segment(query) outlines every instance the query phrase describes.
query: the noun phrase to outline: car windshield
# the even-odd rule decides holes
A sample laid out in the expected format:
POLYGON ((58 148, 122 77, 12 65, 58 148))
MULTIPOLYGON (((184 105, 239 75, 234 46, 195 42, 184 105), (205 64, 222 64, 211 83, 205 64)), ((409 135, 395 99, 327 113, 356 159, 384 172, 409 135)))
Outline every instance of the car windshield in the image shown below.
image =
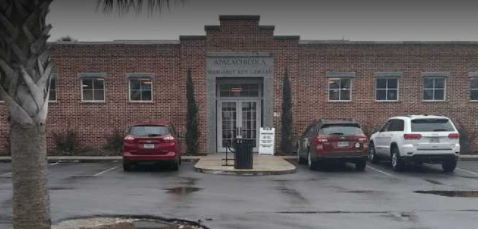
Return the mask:
POLYGON ((455 131, 455 130, 449 119, 415 119, 417 120, 412 120, 412 124, 411 126, 412 132, 437 132, 444 131, 448 132, 455 131))
POLYGON ((130 128, 129 134, 137 136, 142 136, 157 135, 157 136, 161 135, 165 135, 169 133, 168 128, 164 126, 134 126, 130 128))
POLYGON ((363 132, 357 124, 327 124, 329 125, 324 125, 320 130, 320 134, 327 135, 354 135, 363 134, 363 132))

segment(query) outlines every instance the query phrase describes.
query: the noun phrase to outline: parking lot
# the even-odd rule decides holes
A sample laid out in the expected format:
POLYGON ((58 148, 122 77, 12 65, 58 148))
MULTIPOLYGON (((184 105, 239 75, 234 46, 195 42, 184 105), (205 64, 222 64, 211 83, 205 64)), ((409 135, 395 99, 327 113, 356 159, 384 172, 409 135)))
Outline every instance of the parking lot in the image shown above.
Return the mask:
MULTIPOLYGON (((183 163, 179 172, 150 168, 128 173, 122 171, 121 162, 99 163, 53 163, 49 165, 49 180, 51 200, 51 211, 54 223, 66 218, 93 215, 117 214, 134 215, 152 215, 193 220, 200 220, 205 225, 211 228, 341 228, 474 228, 478 219, 478 199, 471 197, 449 197, 431 194, 416 193, 416 191, 478 191, 478 162, 468 161, 461 161, 456 171, 450 174, 443 173, 440 166, 432 166, 412 167, 408 172, 396 173, 386 163, 378 165, 368 164, 365 172, 356 172, 351 164, 331 171, 309 171, 306 166, 298 166, 298 173, 286 175, 246 177, 211 175, 195 172, 191 162, 183 163)), ((0 163, 0 228, 11 229, 11 182, 10 163, 0 163)))

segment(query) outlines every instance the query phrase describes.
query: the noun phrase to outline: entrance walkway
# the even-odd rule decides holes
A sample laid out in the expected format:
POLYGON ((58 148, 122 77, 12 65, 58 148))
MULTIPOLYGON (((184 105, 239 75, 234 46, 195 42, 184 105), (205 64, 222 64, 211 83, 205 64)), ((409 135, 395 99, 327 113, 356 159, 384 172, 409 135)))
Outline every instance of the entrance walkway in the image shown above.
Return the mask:
MULTIPOLYGON (((296 167, 292 164, 287 161, 283 158, 278 156, 260 155, 255 154, 253 160, 253 169, 242 169, 240 170, 234 169, 234 160, 231 160, 227 163, 232 166, 223 166, 225 162, 222 160, 225 158, 225 154, 216 154, 214 155, 209 155, 200 159, 195 165, 196 171, 203 173, 226 175, 255 176, 253 175, 277 175, 284 174, 295 173, 296 167)), ((234 156, 229 155, 230 159, 234 156)))

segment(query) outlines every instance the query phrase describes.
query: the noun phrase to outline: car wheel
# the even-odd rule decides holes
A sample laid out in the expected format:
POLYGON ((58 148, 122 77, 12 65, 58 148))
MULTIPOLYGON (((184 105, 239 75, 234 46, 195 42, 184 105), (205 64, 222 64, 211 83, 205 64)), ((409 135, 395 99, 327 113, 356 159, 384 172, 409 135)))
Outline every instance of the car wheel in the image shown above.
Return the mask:
POLYGON ((364 171, 366 167, 366 160, 361 160, 356 162, 355 163, 355 167, 357 171, 364 171))
POLYGON ((297 153, 297 160, 299 165, 301 165, 306 164, 306 160, 301 157, 300 155, 300 151, 298 148, 297 153))
POLYGON ((172 166, 172 170, 174 171, 178 171, 180 166, 180 159, 176 159, 178 160, 174 160, 172 166))
POLYGON ((308 156, 308 161, 307 159, 309 169, 312 170, 316 170, 317 168, 317 162, 312 159, 311 154, 309 151, 308 156))
POLYGON ((123 170, 126 172, 132 171, 133 170, 133 166, 131 162, 125 161, 123 161, 123 170))
POLYGON ((457 165, 457 160, 452 160, 454 161, 449 161, 442 163, 442 168, 444 172, 453 172, 455 169, 457 165))
POLYGON ((380 159, 376 153, 375 147, 373 143, 371 143, 370 146, 369 151, 369 155, 368 155, 370 162, 375 163, 373 164, 377 164, 380 163, 380 159))
POLYGON ((393 170, 398 171, 403 171, 404 167, 404 164, 400 156, 400 155, 399 151, 397 147, 393 147, 392 149, 391 162, 393 170))

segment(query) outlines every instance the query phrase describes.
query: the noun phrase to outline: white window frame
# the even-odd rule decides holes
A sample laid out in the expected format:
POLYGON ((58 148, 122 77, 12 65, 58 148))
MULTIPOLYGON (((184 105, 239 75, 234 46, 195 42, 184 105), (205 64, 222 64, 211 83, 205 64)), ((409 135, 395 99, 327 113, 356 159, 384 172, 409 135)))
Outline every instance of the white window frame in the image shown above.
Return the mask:
MULTIPOLYGON (((104 77, 99 77, 101 76, 96 77, 95 75, 87 75, 90 77, 84 77, 80 78, 80 85, 81 101, 85 103, 105 103, 106 101, 106 81, 104 77), (103 100, 84 100, 83 95, 83 80, 103 80, 103 100)), ((94 94, 93 92, 93 96, 94 98, 94 94)), ((94 88, 94 84, 93 87, 94 88)), ((92 90, 94 91, 94 89, 92 90)))
POLYGON ((400 101, 400 77, 376 77, 375 80, 375 101, 378 102, 396 102, 400 101), (391 79, 396 79, 397 81, 397 89, 396 87, 397 93, 397 98, 396 100, 392 100, 388 99, 388 93, 385 94, 387 95, 387 99, 383 100, 378 100, 377 97, 377 93, 379 89, 378 89, 377 84, 378 80, 383 80, 383 79, 387 80, 386 87, 385 89, 380 89, 381 90, 385 90, 387 93, 389 89, 388 86, 388 80, 391 79))
POLYGON ((439 76, 425 76, 427 77, 423 77, 422 82, 423 82, 422 93, 422 101, 425 102, 446 102, 447 94, 447 77, 439 76), (444 89, 444 95, 443 100, 436 100, 435 97, 435 90, 436 92, 435 81, 437 79, 443 79, 444 81, 444 86, 443 91, 444 89), (433 91, 433 99, 431 100, 425 100, 424 96, 425 92, 426 89, 430 90, 432 89, 433 91), (433 79, 433 88, 429 88, 425 88, 425 80, 427 79, 433 79))
POLYGON ((153 78, 146 76, 144 77, 129 77, 128 80, 128 101, 132 103, 153 103, 154 99, 154 82, 153 78), (151 100, 131 100, 131 80, 145 80, 143 79, 147 79, 151 81, 151 100))
POLYGON ((478 102, 478 99, 473 100, 471 97, 471 92, 474 91, 478 91, 478 88, 474 88, 470 87, 472 86, 472 81, 474 80, 478 80, 478 76, 473 76, 475 77, 471 77, 470 80, 469 95, 470 95, 469 100, 470 98, 470 102, 478 102))
POLYGON ((331 78, 327 78, 327 91, 328 101, 331 102, 351 102, 353 99, 353 79, 355 78, 343 77, 335 77, 331 78), (328 83, 332 80, 340 80, 338 81, 345 80, 343 79, 350 80, 350 90, 349 88, 350 94, 350 99, 348 100, 342 100, 340 91, 344 90, 342 89, 340 89, 341 87, 341 82, 339 85, 339 96, 339 100, 331 100, 330 97, 330 91, 336 90, 338 89, 330 89, 330 84, 328 83))
POLYGON ((51 88, 50 89, 49 93, 48 98, 49 103, 57 103, 58 101, 58 75, 57 73, 53 73, 51 77, 50 86, 51 87, 51 82, 53 80, 57 81, 56 82, 55 95, 55 100, 50 100, 50 98, 51 88))

